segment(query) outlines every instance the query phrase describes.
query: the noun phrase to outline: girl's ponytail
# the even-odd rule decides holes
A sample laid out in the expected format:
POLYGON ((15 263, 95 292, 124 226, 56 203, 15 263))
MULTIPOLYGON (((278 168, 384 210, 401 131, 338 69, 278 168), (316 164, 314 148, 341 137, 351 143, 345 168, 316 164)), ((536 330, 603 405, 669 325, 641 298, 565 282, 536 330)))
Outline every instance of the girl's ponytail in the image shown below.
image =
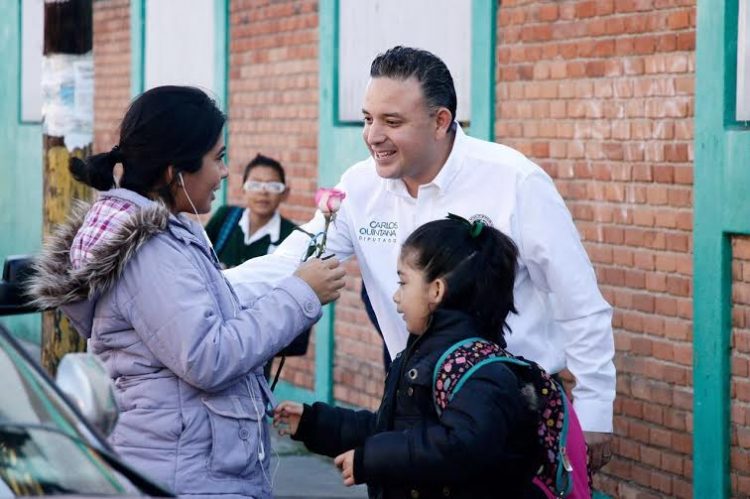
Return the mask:
POLYGON ((507 324, 506 320, 509 313, 518 313, 515 307, 513 291, 517 266, 518 251, 515 244, 510 238, 494 228, 486 227, 476 239, 477 253, 473 263, 473 268, 467 269, 469 274, 476 276, 476 294, 473 305, 474 312, 479 320, 480 326, 488 338, 497 341, 497 334, 502 338, 504 331, 510 332, 510 328, 507 324))
POLYGON ((113 174, 114 166, 123 160, 119 147, 115 146, 110 152, 90 156, 85 161, 75 157, 71 158, 69 170, 75 179, 100 191, 105 191, 113 187, 115 183, 113 174))

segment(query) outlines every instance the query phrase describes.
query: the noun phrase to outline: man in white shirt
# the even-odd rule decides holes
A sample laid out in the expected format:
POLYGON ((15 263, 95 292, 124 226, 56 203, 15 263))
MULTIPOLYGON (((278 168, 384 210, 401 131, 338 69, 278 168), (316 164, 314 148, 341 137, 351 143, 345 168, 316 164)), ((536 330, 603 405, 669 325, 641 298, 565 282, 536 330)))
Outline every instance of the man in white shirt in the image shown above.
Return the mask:
MULTIPOLYGON (((404 349, 408 333, 392 299, 397 287, 396 265, 402 241, 419 225, 454 213, 471 220, 479 219, 513 237, 521 256, 515 286, 515 302, 519 313, 508 318, 512 333, 506 336, 509 351, 535 361, 554 374, 567 367, 576 379, 573 401, 590 447, 592 468, 596 470, 609 461, 615 391, 614 345, 611 323, 612 310, 599 292, 594 271, 569 213, 551 178, 532 161, 509 147, 467 137, 456 122, 456 97, 452 77, 442 60, 427 51, 396 46, 374 59, 363 107, 364 122, 363 137, 372 157, 350 167, 343 175, 337 188, 346 192, 346 198, 329 233, 327 249, 341 259, 355 255, 391 357, 404 349)), ((226 273, 240 294, 258 297, 272 283, 294 271, 309 242, 303 234, 295 233, 285 240, 273 255, 252 261, 226 273)), ((304 228, 317 234, 324 224, 320 213, 304 228)))

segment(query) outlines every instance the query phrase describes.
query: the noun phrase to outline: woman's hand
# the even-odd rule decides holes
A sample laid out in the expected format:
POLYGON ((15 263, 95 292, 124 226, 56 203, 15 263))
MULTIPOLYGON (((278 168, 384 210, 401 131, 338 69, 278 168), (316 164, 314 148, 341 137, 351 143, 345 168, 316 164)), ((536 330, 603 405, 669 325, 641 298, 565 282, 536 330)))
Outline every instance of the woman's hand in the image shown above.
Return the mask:
POLYGON ((352 449, 336 457, 334 461, 335 464, 341 471, 343 481, 345 486, 351 486, 355 485, 355 482, 353 468, 354 455, 355 451, 352 449))
POLYGON ((294 274, 305 281, 313 290, 319 299, 322 305, 338 299, 340 295, 339 290, 345 286, 345 270, 341 268, 338 260, 334 258, 323 260, 316 258, 303 263, 294 274))
POLYGON ((302 404, 290 401, 283 401, 274 408, 273 426, 278 429, 278 433, 282 436, 287 435, 294 436, 298 429, 300 420, 304 411, 304 407, 302 404))

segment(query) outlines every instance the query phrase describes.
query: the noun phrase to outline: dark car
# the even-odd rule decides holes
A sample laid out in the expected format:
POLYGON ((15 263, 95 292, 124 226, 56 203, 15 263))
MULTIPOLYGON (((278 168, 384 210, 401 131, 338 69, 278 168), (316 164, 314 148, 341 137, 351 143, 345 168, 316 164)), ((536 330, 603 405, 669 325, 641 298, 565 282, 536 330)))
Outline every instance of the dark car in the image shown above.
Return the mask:
MULTIPOLYGON (((60 495, 95 497, 124 496, 148 496, 175 497, 170 492, 132 469, 120 460, 102 435, 112 430, 117 418, 117 411, 109 378, 94 357, 87 354, 70 354, 64 357, 58 369, 58 385, 48 376, 4 326, 0 325, 0 458, 0 497, 60 495)), ((27 264, 21 259, 11 259, 0 282, 0 315, 30 312, 20 291, 19 281, 27 264)))

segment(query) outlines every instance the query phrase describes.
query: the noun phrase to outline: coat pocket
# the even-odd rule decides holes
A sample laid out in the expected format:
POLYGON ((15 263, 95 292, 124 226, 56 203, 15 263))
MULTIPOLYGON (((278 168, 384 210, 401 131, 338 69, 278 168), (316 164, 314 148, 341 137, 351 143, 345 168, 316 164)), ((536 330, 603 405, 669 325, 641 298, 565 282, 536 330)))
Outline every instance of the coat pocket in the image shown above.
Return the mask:
MULTIPOLYGON (((247 397, 232 395, 224 395, 215 397, 202 397, 202 403, 206 407, 211 429, 211 447, 209 461, 209 469, 212 474, 222 476, 226 478, 246 478, 251 475, 257 462, 262 418, 253 406, 253 401, 247 397)), ((258 411, 262 409, 259 403, 255 401, 258 411)))

